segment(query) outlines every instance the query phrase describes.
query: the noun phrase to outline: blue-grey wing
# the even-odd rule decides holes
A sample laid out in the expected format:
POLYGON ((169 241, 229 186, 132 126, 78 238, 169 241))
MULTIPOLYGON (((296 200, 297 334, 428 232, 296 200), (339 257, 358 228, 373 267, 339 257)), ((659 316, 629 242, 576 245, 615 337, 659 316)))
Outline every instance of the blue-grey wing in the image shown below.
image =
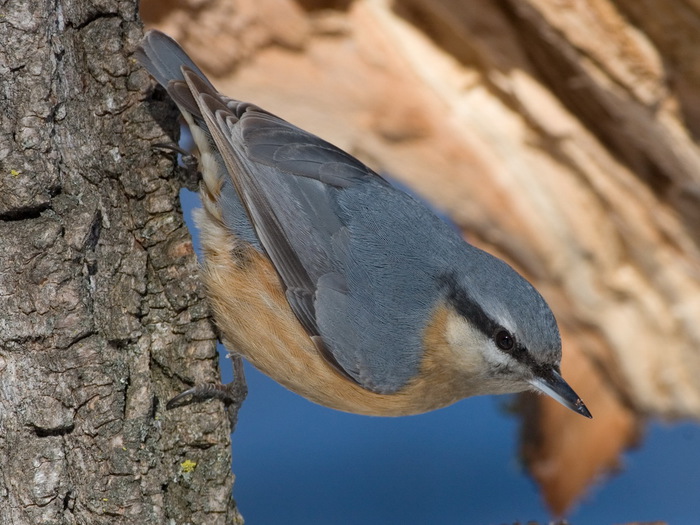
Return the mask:
POLYGON ((357 160, 326 142, 252 105, 236 103, 212 91, 193 73, 185 70, 185 77, 248 214, 262 245, 280 276, 289 303, 296 316, 330 361, 365 388, 382 393, 396 392, 418 373, 422 352, 422 333, 437 300, 438 291, 434 278, 441 254, 433 249, 435 229, 443 224, 422 205, 395 189, 357 160))
POLYGON ((422 352, 422 334, 438 299, 434 273, 441 263, 443 243, 435 243, 435 234, 442 224, 428 209, 394 188, 351 155, 257 107, 221 96, 187 58, 180 61, 181 49, 165 60, 158 55, 170 51, 174 41, 155 38, 145 53, 148 61, 161 69, 159 80, 178 104, 192 114, 197 124, 206 127, 232 179, 222 190, 222 198, 240 198, 260 242, 279 275, 292 310, 328 361, 368 390, 384 393, 396 392, 418 373, 422 352), (228 195, 235 188, 237 196, 228 195))
POLYGON ((382 393, 395 393, 418 373, 423 352, 423 334, 440 294, 435 278, 447 257, 444 244, 436 240, 444 233, 457 244, 462 241, 427 209, 402 192, 396 190, 355 159, 315 137, 269 115, 245 114, 236 125, 224 127, 233 156, 231 172, 244 179, 242 192, 255 194, 242 199, 247 202, 259 201, 261 209, 250 213, 262 242, 287 288, 287 297, 296 315, 312 334, 319 334, 335 362, 350 376, 365 388, 382 393), (288 271, 303 278, 287 278, 288 271))

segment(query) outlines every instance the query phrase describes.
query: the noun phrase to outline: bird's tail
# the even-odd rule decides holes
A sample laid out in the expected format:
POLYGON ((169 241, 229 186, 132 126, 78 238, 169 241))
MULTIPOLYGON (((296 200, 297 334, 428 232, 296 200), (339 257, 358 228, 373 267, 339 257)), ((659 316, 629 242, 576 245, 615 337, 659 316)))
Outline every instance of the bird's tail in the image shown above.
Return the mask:
POLYGON ((163 87, 167 89, 170 81, 185 81, 181 66, 186 66, 200 77, 213 89, 213 85, 209 82, 205 75, 191 59, 177 42, 167 35, 157 30, 148 30, 145 35, 140 45, 135 52, 135 57, 163 87))
POLYGON ((194 215, 202 236, 208 233, 218 237, 233 233, 238 237, 257 246, 258 242, 244 208, 226 171, 225 164, 214 142, 197 103, 194 97, 209 96, 219 101, 235 114, 245 111, 246 104, 221 95, 198 67, 177 42, 170 37, 156 30, 149 30, 134 56, 165 90, 178 106, 189 127, 199 152, 199 167, 202 174, 202 183, 200 187, 200 196, 205 210, 194 215))

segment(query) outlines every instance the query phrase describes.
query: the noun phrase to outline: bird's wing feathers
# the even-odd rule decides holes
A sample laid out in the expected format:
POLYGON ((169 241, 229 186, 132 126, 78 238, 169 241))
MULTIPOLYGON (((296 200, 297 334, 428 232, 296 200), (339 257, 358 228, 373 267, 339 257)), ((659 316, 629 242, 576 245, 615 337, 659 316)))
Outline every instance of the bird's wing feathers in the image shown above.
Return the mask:
MULTIPOLYGON (((382 252, 393 249, 387 227, 383 225, 383 196, 397 193, 381 178, 351 156, 322 140, 252 105, 243 105, 208 92, 195 96, 200 110, 263 246, 283 282, 287 299, 294 313, 330 363, 364 387, 377 392, 392 393, 404 386, 417 373, 422 353, 421 333, 429 314, 427 305, 408 304, 407 289, 422 292, 420 284, 401 279, 402 271, 381 260, 382 252), (362 202, 353 213, 346 201, 357 193, 362 202), (369 247, 362 235, 374 235, 375 246, 369 247), (368 255, 381 254, 375 262, 361 255, 364 249, 368 255), (402 286, 389 287, 395 274, 402 286), (360 224, 356 216, 363 216, 370 224, 360 224)), ((185 70, 185 76, 192 92, 207 88, 185 70)), ((396 267, 407 266, 403 260, 396 260, 396 267)))
MULTIPOLYGON (((192 113, 196 122, 207 127, 264 249, 280 276, 291 309, 328 361, 370 391, 393 394, 418 373, 422 349, 422 333, 436 300, 428 261, 415 258, 417 253, 430 252, 431 238, 416 236, 410 225, 424 220, 438 220, 426 209, 390 185, 355 158, 328 143, 251 104, 239 102, 219 94, 187 58, 162 59, 159 39, 153 39, 145 53, 151 66, 159 68, 156 77, 178 103, 192 113), (181 66, 177 72, 171 62, 179 60, 181 66)), ((170 39, 166 39, 165 51, 170 52, 170 39)))
POLYGON ((321 335, 316 324, 313 296, 315 285, 304 264, 297 254, 281 221, 288 218, 278 216, 278 212, 285 212, 273 200, 275 195, 265 191, 265 184, 273 173, 259 173, 266 170, 256 170, 255 176, 244 151, 240 151, 240 119, 251 106, 243 105, 228 107, 222 99, 215 94, 204 92, 206 87, 196 75, 186 70, 185 77, 192 92, 200 94, 196 97, 201 113, 229 172, 237 192, 246 208, 259 238, 285 286, 287 298, 298 319, 310 335, 315 336, 321 335))

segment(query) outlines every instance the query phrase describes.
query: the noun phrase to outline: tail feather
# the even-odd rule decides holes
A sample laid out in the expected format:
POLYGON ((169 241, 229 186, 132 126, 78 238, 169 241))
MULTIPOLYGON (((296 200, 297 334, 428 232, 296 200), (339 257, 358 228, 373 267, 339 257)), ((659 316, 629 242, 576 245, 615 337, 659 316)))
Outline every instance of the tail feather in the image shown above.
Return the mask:
POLYGON ((213 85, 209 82, 204 74, 174 39, 158 31, 150 30, 145 35, 141 44, 135 53, 136 58, 166 90, 170 81, 184 81, 184 76, 181 67, 185 66, 195 73, 214 90, 213 85))
POLYGON ((227 174, 225 165, 207 127, 194 96, 207 96, 218 101, 223 109, 228 108, 244 112, 249 105, 229 98, 219 94, 203 73, 175 40, 156 30, 149 30, 134 56, 165 90, 178 106, 189 127, 199 151, 199 167, 202 174, 202 184, 200 184, 200 195, 205 213, 197 213, 197 222, 204 237, 214 243, 228 237, 232 233, 238 238, 261 250, 259 242, 250 223, 246 212, 227 174))

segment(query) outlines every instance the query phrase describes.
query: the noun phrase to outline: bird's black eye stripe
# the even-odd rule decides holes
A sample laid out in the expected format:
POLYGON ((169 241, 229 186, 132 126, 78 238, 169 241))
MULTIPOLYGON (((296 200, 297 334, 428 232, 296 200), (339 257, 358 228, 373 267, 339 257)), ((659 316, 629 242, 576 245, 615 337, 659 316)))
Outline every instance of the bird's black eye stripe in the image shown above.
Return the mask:
POLYGON ((529 366, 535 366, 535 362, 525 347, 516 340, 515 336, 489 316, 478 303, 471 299, 459 285, 454 275, 448 274, 440 277, 440 284, 446 288, 446 300, 463 316, 471 321, 473 325, 487 337, 491 338, 500 349, 519 361, 529 366))
POLYGON ((470 299, 466 293, 457 282, 456 277, 450 273, 439 277, 439 282, 446 292, 446 299, 454 308, 458 313, 471 321, 475 327, 481 331, 486 337, 492 337, 495 332, 500 326, 491 319, 481 307, 478 303, 470 299))

